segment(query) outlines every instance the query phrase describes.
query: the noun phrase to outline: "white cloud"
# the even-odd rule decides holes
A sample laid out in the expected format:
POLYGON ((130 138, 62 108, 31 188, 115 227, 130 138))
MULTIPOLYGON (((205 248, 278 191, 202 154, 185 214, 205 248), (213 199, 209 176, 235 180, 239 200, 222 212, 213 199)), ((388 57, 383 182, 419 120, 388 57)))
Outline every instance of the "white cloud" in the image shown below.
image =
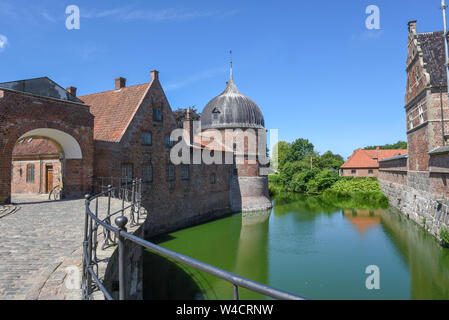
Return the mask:
POLYGON ((163 86, 166 91, 175 90, 189 85, 209 78, 215 77, 216 75, 223 74, 226 72, 226 68, 220 67, 222 68, 215 68, 203 71, 203 72, 196 74, 184 79, 183 80, 170 82, 163 86))
POLYGON ((181 21, 192 20, 198 18, 202 18, 221 15, 230 15, 236 13, 236 10, 226 12, 212 11, 201 11, 185 9, 173 9, 147 10, 136 9, 130 6, 126 6, 102 11, 88 10, 81 10, 81 16, 85 18, 105 18, 110 17, 125 21, 140 20, 146 20, 154 22, 171 21, 181 21))
POLYGON ((0 35, 0 52, 4 51, 6 47, 8 44, 8 38, 5 36, 1 34, 0 35))

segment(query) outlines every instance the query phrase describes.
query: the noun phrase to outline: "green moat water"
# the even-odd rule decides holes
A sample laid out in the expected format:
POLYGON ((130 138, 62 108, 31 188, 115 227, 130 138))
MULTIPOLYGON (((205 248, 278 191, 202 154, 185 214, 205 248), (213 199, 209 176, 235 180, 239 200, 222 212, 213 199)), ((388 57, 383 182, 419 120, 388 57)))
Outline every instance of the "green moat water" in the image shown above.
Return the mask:
MULTIPOLYGON (((164 247, 256 281, 312 299, 449 299, 449 249, 443 249, 433 237, 427 234, 418 226, 393 209, 353 210, 344 210, 324 204, 317 198, 296 195, 274 199, 274 210, 246 217, 239 214, 169 234, 152 240, 164 247), (365 286, 366 277, 365 270, 368 265, 377 265, 380 270, 380 290, 367 290, 365 286)), ((144 290, 145 299, 232 299, 232 285, 207 274, 168 260, 151 253, 145 253, 144 290)), ((240 299, 265 299, 260 295, 240 288, 240 299)))

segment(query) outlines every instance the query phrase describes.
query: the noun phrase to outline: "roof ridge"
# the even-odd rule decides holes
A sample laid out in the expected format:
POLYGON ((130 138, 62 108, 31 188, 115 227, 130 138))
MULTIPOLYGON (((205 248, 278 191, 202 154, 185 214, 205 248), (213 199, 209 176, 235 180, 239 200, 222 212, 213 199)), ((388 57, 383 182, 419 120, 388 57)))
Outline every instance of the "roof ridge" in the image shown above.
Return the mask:
POLYGON ((139 86, 148 85, 152 83, 150 82, 146 82, 144 83, 137 84, 129 86, 128 86, 118 89, 113 89, 104 91, 96 92, 79 96, 77 97, 82 97, 105 93, 116 92, 116 91, 119 92, 123 89, 127 89, 139 86))

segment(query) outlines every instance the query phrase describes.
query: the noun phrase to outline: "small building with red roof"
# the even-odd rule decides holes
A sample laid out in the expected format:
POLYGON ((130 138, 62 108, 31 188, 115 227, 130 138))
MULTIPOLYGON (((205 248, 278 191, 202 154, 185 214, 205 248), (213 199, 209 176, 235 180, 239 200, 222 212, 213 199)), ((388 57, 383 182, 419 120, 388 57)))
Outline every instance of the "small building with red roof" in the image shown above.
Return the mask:
POLYGON ((342 176, 365 177, 377 177, 379 170, 379 161, 396 156, 403 155, 407 154, 407 149, 380 149, 379 147, 374 150, 367 150, 359 148, 355 151, 341 167, 340 173, 342 176))

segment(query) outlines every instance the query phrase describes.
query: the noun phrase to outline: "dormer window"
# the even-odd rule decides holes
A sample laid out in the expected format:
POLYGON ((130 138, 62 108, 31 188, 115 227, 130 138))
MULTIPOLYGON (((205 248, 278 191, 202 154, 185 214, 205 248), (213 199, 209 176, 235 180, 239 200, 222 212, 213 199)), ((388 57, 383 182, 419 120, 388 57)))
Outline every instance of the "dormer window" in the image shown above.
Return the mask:
POLYGON ((213 117, 214 120, 218 120, 218 118, 220 114, 220 110, 217 108, 216 108, 212 111, 213 117))

